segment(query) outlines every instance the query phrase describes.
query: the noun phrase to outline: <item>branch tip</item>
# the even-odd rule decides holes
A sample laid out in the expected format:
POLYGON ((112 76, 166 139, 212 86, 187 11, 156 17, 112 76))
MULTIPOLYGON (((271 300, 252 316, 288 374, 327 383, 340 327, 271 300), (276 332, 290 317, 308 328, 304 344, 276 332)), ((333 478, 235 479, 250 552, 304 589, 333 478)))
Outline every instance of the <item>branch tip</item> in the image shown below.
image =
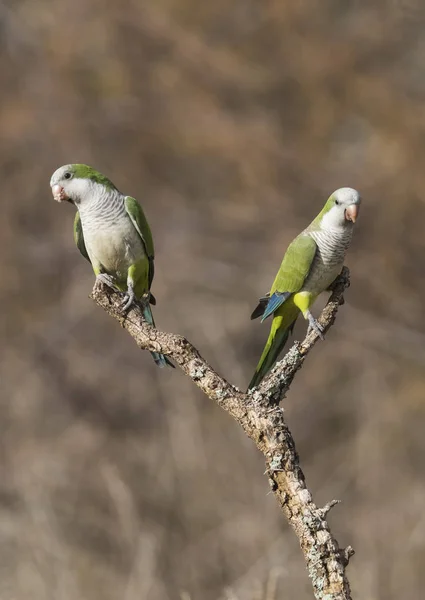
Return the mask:
POLYGON ((355 551, 352 546, 349 545, 341 551, 341 556, 344 566, 348 565, 351 558, 355 553, 355 551))
POLYGON ((341 501, 336 499, 333 499, 333 500, 329 502, 323 507, 318 509, 318 513, 319 517, 324 521, 327 515, 333 507, 341 503, 341 501))

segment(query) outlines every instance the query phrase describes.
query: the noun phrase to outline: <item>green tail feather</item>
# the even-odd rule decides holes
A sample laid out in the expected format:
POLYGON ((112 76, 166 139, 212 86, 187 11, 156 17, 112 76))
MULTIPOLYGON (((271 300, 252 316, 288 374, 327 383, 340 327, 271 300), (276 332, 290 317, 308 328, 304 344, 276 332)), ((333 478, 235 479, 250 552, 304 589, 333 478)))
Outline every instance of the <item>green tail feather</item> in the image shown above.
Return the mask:
POLYGON ((271 332, 255 372, 249 384, 248 389, 251 389, 259 385, 262 380, 275 363, 287 340, 290 332, 288 328, 285 330, 278 330, 275 332, 271 332))
POLYGON ((273 367, 283 349, 294 326, 297 318, 299 314, 299 310, 293 305, 288 305, 289 309, 281 309, 284 315, 277 313, 273 320, 269 336, 258 364, 255 372, 248 386, 248 390, 258 386, 266 375, 273 367))
MULTIPOLYGON (((157 366, 161 368, 168 366, 175 368, 174 366, 167 357, 160 353, 154 352, 150 352, 157 366)), ((143 309, 143 315, 147 322, 155 328, 155 324, 150 306, 149 304, 146 304, 143 309)))

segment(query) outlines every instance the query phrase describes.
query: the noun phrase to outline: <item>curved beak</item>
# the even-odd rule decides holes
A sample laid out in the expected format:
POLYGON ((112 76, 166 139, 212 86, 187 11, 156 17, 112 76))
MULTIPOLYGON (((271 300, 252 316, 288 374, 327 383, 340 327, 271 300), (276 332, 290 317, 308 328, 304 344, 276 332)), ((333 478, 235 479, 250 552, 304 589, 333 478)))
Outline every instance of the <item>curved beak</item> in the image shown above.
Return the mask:
POLYGON ((69 202, 69 198, 65 192, 63 187, 58 184, 54 185, 53 185, 51 189, 52 189, 53 198, 58 202, 62 202, 68 200, 69 202))
POLYGON ((359 213, 360 208, 358 204, 350 204, 345 211, 345 219, 354 223, 355 223, 359 213))

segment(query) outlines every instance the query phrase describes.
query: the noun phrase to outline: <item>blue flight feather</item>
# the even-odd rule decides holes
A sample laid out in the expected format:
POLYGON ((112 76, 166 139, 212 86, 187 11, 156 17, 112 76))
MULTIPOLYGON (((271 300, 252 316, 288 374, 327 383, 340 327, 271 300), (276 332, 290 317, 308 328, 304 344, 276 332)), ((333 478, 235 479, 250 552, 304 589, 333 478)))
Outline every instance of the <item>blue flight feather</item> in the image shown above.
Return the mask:
POLYGON ((268 302, 262 317, 261 322, 262 322, 275 312, 292 294, 292 292, 274 292, 270 298, 268 302))

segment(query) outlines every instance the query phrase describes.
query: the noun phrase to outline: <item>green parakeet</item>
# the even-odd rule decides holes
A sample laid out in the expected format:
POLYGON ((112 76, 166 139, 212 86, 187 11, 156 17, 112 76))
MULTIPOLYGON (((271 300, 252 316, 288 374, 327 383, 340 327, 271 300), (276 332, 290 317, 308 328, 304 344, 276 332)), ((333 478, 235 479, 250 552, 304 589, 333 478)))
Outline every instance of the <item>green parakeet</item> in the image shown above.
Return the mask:
POLYGON ((346 252, 351 240, 354 224, 357 218, 361 201, 359 193, 351 188, 340 188, 331 195, 320 213, 305 230, 294 239, 287 249, 279 270, 269 293, 259 301, 258 305, 251 315, 251 319, 262 317, 261 322, 273 314, 272 324, 268 339, 248 389, 258 385, 275 363, 286 342, 300 312, 323 340, 323 333, 319 324, 309 310, 319 294, 328 289, 342 269, 346 252))
MULTIPOLYGON (((76 205, 77 211, 74 222, 74 240, 81 253, 91 264, 97 279, 108 285, 125 293, 123 311, 129 310, 135 298, 142 300, 144 317, 154 327, 154 321, 149 303, 156 304, 150 290, 154 274, 154 246, 151 232, 142 208, 135 198, 122 194, 109 179, 94 169, 84 164, 70 164, 61 167, 55 171, 51 178, 50 184, 54 199, 59 202, 68 201, 76 205)), ((173 366, 163 354, 151 352, 156 364, 161 367, 168 365, 173 366)))

